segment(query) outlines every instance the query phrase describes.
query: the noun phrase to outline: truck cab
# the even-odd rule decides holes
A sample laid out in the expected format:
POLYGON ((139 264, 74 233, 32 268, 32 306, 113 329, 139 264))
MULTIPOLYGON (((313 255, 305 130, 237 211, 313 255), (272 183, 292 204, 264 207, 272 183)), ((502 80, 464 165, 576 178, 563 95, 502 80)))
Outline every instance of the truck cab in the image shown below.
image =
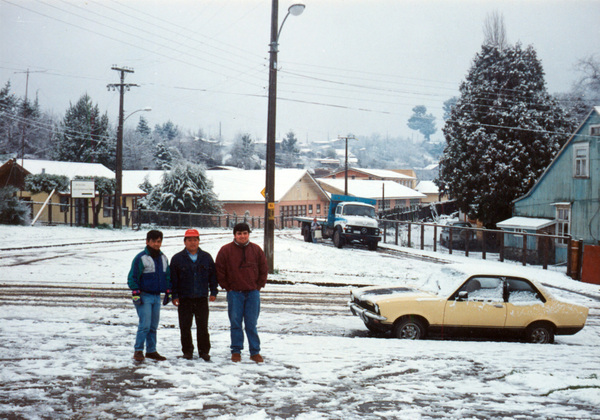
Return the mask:
POLYGON ((369 249, 374 250, 376 249, 381 238, 374 206, 368 203, 358 201, 344 202, 337 203, 334 213, 329 215, 327 223, 323 233, 323 237, 331 237, 336 247, 340 248, 346 244, 357 242, 367 245, 369 249))

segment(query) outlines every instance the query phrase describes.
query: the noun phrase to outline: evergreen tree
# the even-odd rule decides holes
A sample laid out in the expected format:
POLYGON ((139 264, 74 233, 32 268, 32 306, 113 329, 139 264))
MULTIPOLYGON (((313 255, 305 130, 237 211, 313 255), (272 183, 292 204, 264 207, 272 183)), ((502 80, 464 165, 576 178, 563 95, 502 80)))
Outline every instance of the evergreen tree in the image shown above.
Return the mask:
POLYGON ((424 136, 426 141, 429 142, 430 140, 430 136, 438 130, 435 126, 435 117, 431 113, 427 115, 427 111, 426 106, 420 105, 413 108, 413 115, 409 119, 407 124, 410 129, 419 131, 424 136))
POLYGON ((159 169, 166 170, 170 169, 172 165, 173 159, 171 152, 163 143, 156 144, 154 155, 154 163, 159 169))
POLYGON ((281 150, 279 162, 285 167, 289 168, 294 167, 298 159, 300 151, 296 146, 298 141, 293 131, 287 132, 286 138, 282 141, 281 146, 281 150))
POLYGON ((518 45, 501 49, 496 46, 484 45, 475 58, 473 64, 460 88, 460 97, 452 110, 443 130, 447 144, 440 162, 440 174, 436 181, 442 192, 455 199, 460 209, 490 227, 511 216, 511 202, 526 192, 548 165, 573 128, 558 103, 547 93, 542 66, 533 47, 524 48, 518 45))
POLYGON ((107 114, 100 115, 98 104, 94 106, 89 95, 84 94, 75 105, 70 105, 58 129, 52 155, 55 161, 90 162, 101 163, 110 168, 115 169, 116 147, 116 140, 109 132, 109 122, 107 114))
POLYGON ((206 175, 205 166, 197 164, 184 163, 175 165, 170 171, 164 173, 162 182, 154 187, 146 199, 146 204, 150 209, 166 211, 188 212, 214 214, 219 212, 221 209, 216 196, 212 189, 213 185, 206 175))
POLYGON ((136 132, 140 134, 143 137, 150 137, 151 133, 151 130, 146 119, 142 116, 140 116, 138 124, 136 128, 136 132))
POLYGON ((252 169, 260 169, 259 159, 255 150, 255 145, 250 135, 248 134, 244 134, 239 136, 231 151, 231 157, 227 163, 236 167, 249 170, 252 169))
POLYGON ((180 135, 179 129, 173 122, 169 121, 163 124, 155 126, 155 133, 162 139, 167 141, 171 141, 180 135))
POLYGON ((444 121, 448 120, 449 119, 451 114, 452 108, 457 102, 459 98, 454 96, 450 98, 443 103, 443 110, 444 112, 443 117, 444 121))
POLYGON ((29 209, 27 204, 19 199, 17 196, 18 189, 12 186, 8 186, 0 189, 0 224, 19 225, 25 225, 30 222, 29 209))
POLYGON ((10 92, 11 88, 10 80, 8 81, 0 91, 0 155, 7 154, 16 154, 19 140, 18 117, 18 100, 16 96, 10 92))
POLYGON ((43 192, 48 194, 52 192, 55 188, 57 192, 64 192, 69 190, 70 183, 69 178, 63 175, 53 175, 43 173, 45 174, 30 174, 25 177, 25 190, 35 194, 43 192))

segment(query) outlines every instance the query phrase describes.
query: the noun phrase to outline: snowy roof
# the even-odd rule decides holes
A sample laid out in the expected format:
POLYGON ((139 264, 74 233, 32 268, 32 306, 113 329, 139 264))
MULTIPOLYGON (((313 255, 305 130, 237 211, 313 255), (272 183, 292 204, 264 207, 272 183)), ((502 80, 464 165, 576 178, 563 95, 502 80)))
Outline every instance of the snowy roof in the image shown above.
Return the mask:
MULTIPOLYGON (((412 199, 425 198, 425 195, 412 189, 393 181, 387 180, 370 180, 348 179, 348 191, 350 195, 376 199, 381 199, 384 190, 386 199, 412 199)), ((340 191, 344 191, 345 183, 345 179, 318 178, 318 182, 323 185, 332 187, 340 191)))
MULTIPOLYGON (((228 170, 222 170, 206 171, 207 176, 213 183, 213 190, 221 202, 264 202, 264 198, 260 192, 265 188, 266 176, 266 170, 244 170, 236 168, 231 168, 228 170)), ((307 172, 306 170, 296 169, 275 169, 275 201, 280 201, 283 197, 307 172)), ((142 183, 147 174, 150 184, 155 185, 161 182, 161 178, 164 172, 159 170, 147 170, 143 171, 123 171, 124 186, 126 178, 130 185, 138 185, 142 183)))
MULTIPOLYGON (((371 169, 351 167, 350 169, 354 171, 360 172, 380 178, 394 179, 401 180, 411 180, 415 179, 414 177, 397 172, 389 170, 381 169, 371 169)), ((343 170, 336 173, 342 173, 345 171, 343 170)))
POLYGON ((520 217, 516 216, 518 217, 513 217, 498 223, 497 222, 497 227, 501 228, 510 228, 533 229, 538 230, 554 224, 556 222, 553 220, 541 218, 520 217))
POLYGON ((439 165, 438 163, 434 163, 429 165, 422 169, 427 170, 432 170, 436 169, 439 165))
MULTIPOLYGON (((98 163, 68 162, 44 160, 24 159, 22 167, 32 174, 41 174, 60 175, 65 176, 72 180, 75 176, 92 177, 100 177, 115 178, 115 173, 103 165, 98 163)), ((21 159, 16 162, 21 164, 21 159)))
POLYGON ((122 173, 122 186, 123 190, 137 188, 139 189, 139 185, 143 183, 145 178, 148 177, 149 183, 153 186, 161 182, 164 171, 162 170, 124 170, 122 173))
MULTIPOLYGON (((72 181, 76 176, 85 177, 105 177, 110 179, 115 178, 115 173, 102 164, 96 163, 74 162, 70 162, 43 160, 23 159, 23 168, 32 174, 45 174, 66 176, 72 181)), ((131 186, 125 184, 123 177, 122 194, 146 194, 136 185, 131 186)), ((20 164, 20 160, 16 161, 20 164)))
POLYGON ((437 185, 432 181, 420 181, 416 187, 415 190, 424 194, 439 194, 439 189, 437 185))

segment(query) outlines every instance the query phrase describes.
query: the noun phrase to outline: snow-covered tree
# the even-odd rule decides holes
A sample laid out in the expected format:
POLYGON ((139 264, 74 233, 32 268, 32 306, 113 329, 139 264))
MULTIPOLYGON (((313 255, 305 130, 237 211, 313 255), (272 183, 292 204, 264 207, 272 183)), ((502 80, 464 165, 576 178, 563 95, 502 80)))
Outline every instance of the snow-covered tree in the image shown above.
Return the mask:
POLYGON ((54 160, 78 162, 94 162, 103 164, 111 169, 115 169, 116 149, 116 139, 109 131, 109 122, 107 114, 101 115, 98 106, 93 104, 90 96, 86 93, 79 99, 75 105, 71 104, 60 125, 54 142, 52 156, 54 160))
POLYGON ((204 165, 186 163, 182 163, 174 166, 170 171, 166 171, 160 184, 156 185, 146 199, 146 206, 151 209, 167 211, 188 212, 213 214, 220 212, 220 206, 213 190, 213 185, 211 180, 207 177, 204 165))
POLYGON ((25 190, 35 194, 43 192, 48 194, 52 192, 55 188, 57 192, 64 192, 69 190, 69 178, 63 175, 43 174, 30 174, 25 177, 25 190))
POLYGON ((511 202, 529 189, 547 166, 565 141, 573 128, 558 103, 547 93, 542 66, 533 47, 523 48, 519 44, 501 49, 485 44, 475 58, 473 64, 460 88, 460 97, 454 106, 443 130, 447 144, 440 162, 440 172, 437 180, 440 190, 456 200, 459 208, 489 227, 511 216, 511 202))
POLYGON ((18 188, 12 186, 8 186, 0 189, 0 224, 19 225, 24 225, 29 223, 30 219, 28 206, 17 197, 18 188))
POLYGON ((295 167, 296 163, 297 163, 300 151, 297 147, 297 143, 298 141, 293 131, 289 131, 286 135, 285 139, 282 141, 281 146, 279 157, 280 158, 275 160, 279 162, 285 167, 290 168, 295 167))
POLYGON ((171 168, 173 160, 173 157, 170 151, 162 142, 156 145, 154 153, 154 162, 156 166, 160 169, 167 170, 171 168))
POLYGON ((426 141, 429 142, 430 140, 430 136, 438 130, 435 126, 435 117, 431 113, 427 115, 427 111, 426 106, 420 105, 413 108, 413 115, 409 119, 407 124, 410 129, 419 131, 424 136, 426 141))
POLYGON ((11 85, 9 80, 0 91, 0 155, 7 154, 16 153, 19 140, 18 117, 18 99, 15 95, 11 93, 11 85))
POLYGON ((259 159, 255 150, 255 145, 250 135, 248 134, 241 134, 234 144, 230 153, 231 155, 229 159, 226 163, 230 165, 244 169, 260 169, 259 159))
POLYGON ((180 130, 171 120, 161 125, 156 125, 154 130, 157 135, 165 141, 171 141, 180 135, 180 130))
POLYGON ((144 137, 150 137, 151 133, 152 132, 146 119, 142 116, 140 116, 138 124, 135 131, 144 137))

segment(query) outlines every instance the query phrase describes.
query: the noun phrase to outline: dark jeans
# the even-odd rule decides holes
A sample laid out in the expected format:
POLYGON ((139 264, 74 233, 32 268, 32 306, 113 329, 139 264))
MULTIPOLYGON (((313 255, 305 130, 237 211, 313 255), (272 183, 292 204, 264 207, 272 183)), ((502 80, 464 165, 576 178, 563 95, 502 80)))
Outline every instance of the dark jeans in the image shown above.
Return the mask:
POLYGON ((208 327, 209 309, 207 296, 199 298, 180 298, 178 310, 181 339, 182 349, 183 353, 193 353, 194 349, 191 330, 193 319, 195 317, 196 324, 198 349, 200 354, 209 354, 211 348, 208 327))

